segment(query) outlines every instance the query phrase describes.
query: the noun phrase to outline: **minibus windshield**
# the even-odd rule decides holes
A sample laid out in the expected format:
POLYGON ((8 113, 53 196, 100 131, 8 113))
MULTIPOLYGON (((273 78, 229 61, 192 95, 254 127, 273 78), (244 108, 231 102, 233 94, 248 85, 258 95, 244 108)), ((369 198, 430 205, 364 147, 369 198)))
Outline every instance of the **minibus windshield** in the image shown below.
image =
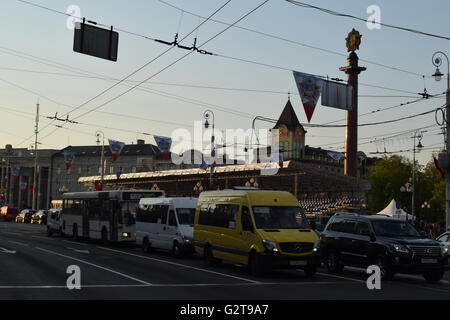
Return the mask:
POLYGON ((302 211, 300 207, 292 206, 252 206, 253 213, 257 229, 296 229, 309 228, 309 224, 306 217, 302 211))
POLYGON ((179 224, 182 225, 193 225, 194 223, 195 212, 195 208, 177 208, 176 210, 179 224))

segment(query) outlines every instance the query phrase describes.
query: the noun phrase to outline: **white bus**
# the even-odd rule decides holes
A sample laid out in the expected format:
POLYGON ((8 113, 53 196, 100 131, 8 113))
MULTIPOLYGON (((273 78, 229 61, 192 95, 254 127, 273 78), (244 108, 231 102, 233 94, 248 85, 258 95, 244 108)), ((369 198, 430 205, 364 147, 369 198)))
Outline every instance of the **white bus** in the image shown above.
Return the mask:
POLYGON ((71 236, 75 239, 81 237, 91 239, 101 239, 104 244, 110 241, 114 242, 131 241, 135 241, 135 224, 136 210, 139 204, 140 198, 152 198, 165 196, 164 191, 157 190, 119 190, 117 191, 101 191, 65 193, 63 196, 62 221, 62 230, 63 234, 71 236))
POLYGON ((148 252, 152 249, 156 248, 171 251, 175 257, 180 257, 194 253, 193 240, 193 230, 195 211, 197 203, 197 198, 168 198, 162 197, 153 199, 142 199, 140 200, 136 218, 136 240, 137 244, 141 245, 144 252, 148 252))

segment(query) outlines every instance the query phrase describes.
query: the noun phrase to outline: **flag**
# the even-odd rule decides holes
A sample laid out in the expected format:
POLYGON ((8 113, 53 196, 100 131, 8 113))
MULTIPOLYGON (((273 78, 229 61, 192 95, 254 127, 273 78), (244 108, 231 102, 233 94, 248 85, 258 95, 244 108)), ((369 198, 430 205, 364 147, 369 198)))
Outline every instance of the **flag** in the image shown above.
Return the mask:
POLYGON ((323 80, 317 77, 294 71, 293 73, 300 96, 302 101, 307 118, 309 123, 311 119, 314 112, 315 107, 321 94, 323 80))
POLYGON ((34 187, 31 183, 29 187, 29 192, 32 193, 34 193, 34 187))
POLYGON ((102 190, 102 186, 100 182, 96 181, 95 184, 95 189, 96 191, 100 191, 102 190))
POLYGON ((159 149, 161 153, 166 153, 170 152, 171 145, 172 143, 172 139, 168 137, 156 136, 154 136, 155 142, 157 143, 158 149, 159 149))
POLYGON ((444 170, 440 167, 439 162, 433 155, 433 157, 434 163, 436 168, 439 172, 442 178, 445 179, 445 174, 444 170))
POLYGON ((21 167, 22 166, 14 165, 12 166, 11 167, 11 175, 14 177, 18 177, 20 175, 21 167))
POLYGON ((110 151, 111 151, 112 159, 113 162, 117 160, 121 152, 125 145, 125 143, 118 141, 110 139, 108 139, 109 143, 110 151))
POLYGON ((334 160, 339 161, 345 158, 344 154, 340 152, 338 152, 328 151, 327 154, 329 156, 334 160))
POLYGON ((204 160, 203 158, 202 161, 202 162, 199 166, 199 168, 206 171, 208 167, 208 165, 204 160))
POLYGON ((66 170, 69 170, 71 167, 75 157, 75 153, 67 150, 64 150, 63 154, 64 156, 65 166, 66 164, 66 170))
POLYGON ((20 189, 22 192, 26 190, 27 186, 27 182, 22 181, 21 183, 20 181, 20 189))

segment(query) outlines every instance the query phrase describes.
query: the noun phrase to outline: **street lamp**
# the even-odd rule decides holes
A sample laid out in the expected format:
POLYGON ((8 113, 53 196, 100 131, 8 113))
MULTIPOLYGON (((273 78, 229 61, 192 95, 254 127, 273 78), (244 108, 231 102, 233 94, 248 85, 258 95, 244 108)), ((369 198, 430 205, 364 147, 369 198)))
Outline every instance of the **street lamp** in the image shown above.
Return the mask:
POLYGON ((6 191, 5 204, 8 205, 11 200, 11 191, 10 172, 11 172, 10 165, 10 158, 13 153, 12 145, 8 144, 5 147, 5 152, 7 156, 7 160, 6 177, 6 191))
MULTIPOLYGON (((450 104, 450 65, 448 56, 444 52, 438 51, 433 54, 432 58, 432 62, 435 67, 436 65, 436 70, 433 76, 436 81, 440 81, 444 75, 440 72, 439 67, 442 65, 443 57, 447 60, 447 81, 446 102, 445 115, 446 137, 446 145, 447 163, 450 158, 450 110, 449 112, 450 104)), ((446 182, 446 228, 448 231, 450 224, 450 175, 447 173, 445 180, 446 182)), ((447 172, 450 170, 447 168, 447 172)))
POLYGON ((431 206, 426 200, 421 206, 422 209, 430 209, 431 207, 431 206))
POLYGON ((421 141, 423 137, 423 132, 426 132, 424 131, 415 131, 413 139, 414 139, 413 150, 413 155, 412 176, 412 191, 411 189, 412 195, 412 207, 411 212, 412 218, 414 221, 415 215, 415 206, 414 202, 415 196, 415 160, 416 149, 417 147, 417 152, 421 152, 420 151, 423 147, 421 141), (416 139, 419 141, 416 147, 416 139))
POLYGON ((212 116, 212 123, 211 144, 211 157, 210 162, 211 160, 210 169, 210 180, 209 178, 210 189, 212 188, 213 184, 213 177, 215 153, 215 149, 214 145, 215 139, 214 133, 215 125, 215 118, 214 113, 210 110, 209 109, 204 112, 203 116, 205 120, 205 121, 204 125, 206 129, 208 129, 210 125, 209 121, 212 116))
POLYGON ((102 139, 101 158, 101 163, 100 168, 101 166, 101 178, 100 182, 101 190, 103 190, 104 172, 104 133, 100 130, 96 132, 97 142, 96 140, 97 145, 100 145, 100 135, 102 139))

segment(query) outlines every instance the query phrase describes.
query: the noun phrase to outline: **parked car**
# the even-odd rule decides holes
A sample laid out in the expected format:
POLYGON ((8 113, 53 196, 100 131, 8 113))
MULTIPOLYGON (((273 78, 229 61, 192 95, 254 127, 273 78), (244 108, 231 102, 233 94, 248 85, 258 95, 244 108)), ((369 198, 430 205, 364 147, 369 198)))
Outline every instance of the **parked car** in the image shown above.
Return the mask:
POLYGON ((19 210, 17 207, 7 206, 3 206, 2 208, 1 206, 0 213, 1 219, 7 221, 14 221, 18 215, 19 214, 19 210))
POLYGON ((447 267, 448 260, 447 253, 449 248, 435 240, 423 238, 412 225, 406 221, 393 218, 374 216, 366 216, 355 214, 339 214, 332 217, 321 235, 320 250, 325 263, 331 272, 341 272, 344 266, 366 267, 370 265, 376 265, 380 268, 382 280, 391 280, 395 273, 421 273, 428 282, 435 282, 441 280, 447 267))
POLYGON ((143 247, 144 252, 148 252, 152 249, 161 249, 171 251, 174 256, 178 258, 194 253, 193 241, 194 219, 197 202, 197 198, 173 198, 160 197, 156 198, 140 198, 139 207, 136 218, 136 242, 143 247))
POLYGON ((33 215, 37 211, 29 209, 25 209, 20 212, 20 214, 16 217, 15 221, 18 223, 30 223, 33 215))
POLYGON ((39 210, 32 216, 31 221, 32 224, 46 224, 47 222, 48 210, 39 210))
POLYGON ((318 265, 318 261, 315 247, 319 239, 315 232, 311 230, 308 222, 295 196, 288 192, 280 191, 250 190, 222 190, 204 192, 200 194, 195 216, 194 233, 194 244, 196 252, 204 257, 206 264, 210 266, 216 264, 222 260, 227 260, 238 264, 247 265, 253 275, 258 276, 270 269, 304 269, 306 276, 314 276, 318 265))
POLYGON ((63 235, 62 228, 62 221, 61 217, 62 209, 58 208, 59 209, 51 209, 48 211, 47 222, 47 234, 50 238, 53 234, 58 234, 62 236, 63 235))
POLYGON ((436 238, 436 240, 447 246, 449 249, 450 251, 450 232, 445 232, 436 238))

